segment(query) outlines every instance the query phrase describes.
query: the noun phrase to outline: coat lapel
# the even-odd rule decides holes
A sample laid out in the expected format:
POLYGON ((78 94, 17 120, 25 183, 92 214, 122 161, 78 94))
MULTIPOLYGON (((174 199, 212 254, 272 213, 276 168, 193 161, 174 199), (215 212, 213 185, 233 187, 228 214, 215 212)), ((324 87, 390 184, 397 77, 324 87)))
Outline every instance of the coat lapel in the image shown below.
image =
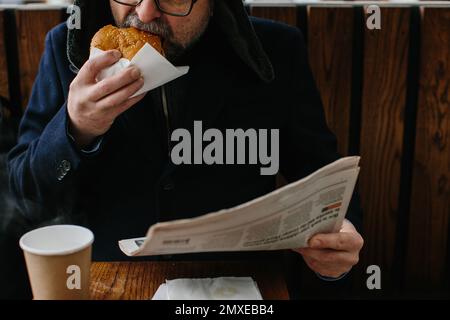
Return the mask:
POLYGON ((147 93, 146 97, 137 104, 122 114, 117 120, 117 124, 123 135, 137 146, 139 152, 147 159, 154 160, 158 149, 162 147, 161 144, 163 140, 160 133, 161 125, 156 108, 160 108, 157 102, 160 96, 158 89, 155 89, 154 92, 147 93))

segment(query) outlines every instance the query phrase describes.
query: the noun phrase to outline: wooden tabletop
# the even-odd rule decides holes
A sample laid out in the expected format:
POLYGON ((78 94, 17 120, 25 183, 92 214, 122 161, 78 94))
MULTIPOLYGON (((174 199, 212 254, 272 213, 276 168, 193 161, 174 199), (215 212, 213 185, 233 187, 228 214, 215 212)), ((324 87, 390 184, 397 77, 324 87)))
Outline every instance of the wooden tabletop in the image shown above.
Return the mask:
POLYGON ((151 262, 93 262, 91 269, 91 298, 95 300, 144 300, 151 299, 159 286, 167 280, 182 278, 211 278, 225 276, 251 277, 256 281, 264 300, 285 300, 289 298, 286 282, 280 267, 275 263, 229 261, 225 262, 198 261, 194 262, 162 261, 153 261, 151 262))

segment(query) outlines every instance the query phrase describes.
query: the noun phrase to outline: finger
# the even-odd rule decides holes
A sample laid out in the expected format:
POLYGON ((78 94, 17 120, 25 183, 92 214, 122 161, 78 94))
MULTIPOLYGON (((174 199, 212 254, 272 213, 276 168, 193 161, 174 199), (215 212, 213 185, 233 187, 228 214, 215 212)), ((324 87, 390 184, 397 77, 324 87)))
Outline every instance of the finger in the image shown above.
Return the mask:
POLYGON ((349 220, 345 219, 344 220, 342 226, 340 230, 340 232, 357 232, 356 228, 354 226, 349 220))
POLYGON ((315 272, 319 272, 319 266, 317 262, 311 258, 307 257, 304 256, 303 258, 308 267, 315 272))
POLYGON ((142 94, 137 96, 129 99, 117 107, 117 111, 119 115, 120 114, 124 112, 136 104, 145 97, 146 93, 144 93, 142 94))
POLYGON ((302 250, 303 257, 307 257, 315 260, 321 263, 331 265, 350 265, 352 266, 357 264, 359 259, 357 255, 344 251, 340 251, 324 249, 315 249, 307 248, 302 250))
POLYGON ((128 67, 119 73, 115 75, 102 80, 92 87, 92 93, 89 97, 91 101, 97 101, 112 93, 129 84, 137 80, 141 77, 141 71, 136 67, 128 67))
POLYGON ((121 57, 121 53, 117 50, 110 50, 100 54, 96 57, 88 60, 83 66, 80 70, 78 77, 83 80, 87 82, 95 82, 96 77, 100 71, 112 65, 118 61, 121 57))
MULTIPOLYGON (((314 259, 308 257, 304 257, 304 260, 308 267, 315 272, 323 276, 331 276, 332 271, 330 267, 321 263, 318 261, 314 259)), ((340 271, 341 268, 336 266, 334 268, 340 271)))
POLYGON ((332 249, 342 251, 351 251, 360 249, 360 238, 359 234, 355 233, 343 232, 338 232, 340 233, 320 234, 316 235, 310 239, 309 244, 311 248, 320 249, 332 249))
POLYGON ((143 77, 109 95, 97 102, 97 106, 102 109, 107 109, 116 108, 127 100, 140 89, 141 89, 144 83, 143 77))
POLYGON ((334 278, 338 278, 351 269, 351 266, 345 265, 330 265, 324 264, 318 261, 308 257, 304 257, 304 260, 310 269, 322 276, 334 278))

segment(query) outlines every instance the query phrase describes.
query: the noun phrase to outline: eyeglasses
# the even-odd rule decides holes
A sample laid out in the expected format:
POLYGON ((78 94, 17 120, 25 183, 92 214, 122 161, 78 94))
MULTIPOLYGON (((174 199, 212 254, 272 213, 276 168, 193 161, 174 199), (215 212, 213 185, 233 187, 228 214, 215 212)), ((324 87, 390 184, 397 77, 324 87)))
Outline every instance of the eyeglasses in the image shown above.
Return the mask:
MULTIPOLYGON (((168 15, 181 17, 188 16, 191 12, 195 3, 198 1, 196 0, 154 0, 159 10, 160 11, 168 15)), ((112 0, 117 3, 128 6, 132 7, 136 7, 140 5, 144 0, 112 0)))

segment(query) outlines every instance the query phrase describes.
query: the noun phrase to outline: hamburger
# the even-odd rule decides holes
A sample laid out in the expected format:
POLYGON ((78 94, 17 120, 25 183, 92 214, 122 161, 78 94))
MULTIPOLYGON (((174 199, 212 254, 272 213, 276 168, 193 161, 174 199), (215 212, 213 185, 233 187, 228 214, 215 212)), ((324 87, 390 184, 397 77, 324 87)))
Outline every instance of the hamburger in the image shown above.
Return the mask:
POLYGON ((130 28, 118 28, 111 25, 107 25, 99 30, 94 36, 91 42, 91 48, 97 48, 104 51, 111 50, 117 50, 121 52, 123 58, 131 60, 142 47, 147 43, 157 50, 162 55, 164 55, 161 39, 159 36, 149 33, 140 30, 132 27, 130 28))

